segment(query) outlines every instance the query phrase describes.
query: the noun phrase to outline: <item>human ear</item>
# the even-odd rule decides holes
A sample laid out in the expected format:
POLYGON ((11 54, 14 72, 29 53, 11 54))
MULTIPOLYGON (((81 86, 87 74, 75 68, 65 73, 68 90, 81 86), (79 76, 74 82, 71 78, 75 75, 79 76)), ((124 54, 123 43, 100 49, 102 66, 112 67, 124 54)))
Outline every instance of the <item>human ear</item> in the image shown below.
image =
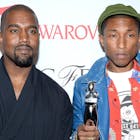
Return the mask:
POLYGON ((104 38, 102 37, 105 37, 101 34, 99 34, 99 42, 101 47, 104 52, 105 52, 104 49, 105 51, 104 46, 104 38))
POLYGON ((2 40, 3 40, 2 37, 2 33, 0 31, 0 49, 1 53, 3 53, 2 40))

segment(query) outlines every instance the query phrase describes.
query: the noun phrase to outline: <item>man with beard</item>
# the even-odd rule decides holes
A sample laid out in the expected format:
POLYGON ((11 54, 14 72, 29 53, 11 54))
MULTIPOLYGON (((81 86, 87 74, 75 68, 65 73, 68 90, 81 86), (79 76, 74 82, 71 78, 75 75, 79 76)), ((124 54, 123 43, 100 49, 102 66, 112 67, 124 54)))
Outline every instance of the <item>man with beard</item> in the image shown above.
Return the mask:
POLYGON ((2 15, 1 20, 1 24, 0 41, 1 45, 2 57, 0 61, 0 140, 6 140, 10 139, 15 140, 68 140, 71 133, 72 119, 72 107, 68 96, 66 92, 54 81, 49 77, 35 67, 35 64, 38 56, 39 42, 39 34, 38 27, 39 25, 37 17, 33 10, 28 7, 24 5, 14 5, 7 9, 2 15))

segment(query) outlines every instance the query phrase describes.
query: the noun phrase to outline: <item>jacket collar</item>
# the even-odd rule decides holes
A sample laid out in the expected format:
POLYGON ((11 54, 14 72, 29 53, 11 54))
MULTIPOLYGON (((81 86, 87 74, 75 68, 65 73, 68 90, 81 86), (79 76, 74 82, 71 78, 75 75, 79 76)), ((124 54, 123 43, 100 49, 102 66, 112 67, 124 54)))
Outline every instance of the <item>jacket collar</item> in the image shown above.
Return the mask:
MULTIPOLYGON (((97 83, 98 82, 102 81, 103 77, 104 78, 106 71, 106 66, 108 62, 108 58, 106 57, 107 56, 103 57, 97 60, 92 66, 87 74, 87 81, 92 81, 97 83)), ((140 53, 138 53, 136 57, 136 61, 140 64, 140 53)))

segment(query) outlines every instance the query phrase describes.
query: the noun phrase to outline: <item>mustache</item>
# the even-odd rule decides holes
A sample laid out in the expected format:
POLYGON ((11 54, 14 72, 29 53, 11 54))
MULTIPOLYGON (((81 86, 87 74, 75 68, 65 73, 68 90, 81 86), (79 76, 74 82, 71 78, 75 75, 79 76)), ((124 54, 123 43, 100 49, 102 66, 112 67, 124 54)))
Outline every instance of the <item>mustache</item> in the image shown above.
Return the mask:
POLYGON ((33 49, 30 45, 26 44, 19 44, 21 45, 17 45, 15 48, 15 50, 17 50, 21 48, 30 49, 28 50, 33 50, 33 49))

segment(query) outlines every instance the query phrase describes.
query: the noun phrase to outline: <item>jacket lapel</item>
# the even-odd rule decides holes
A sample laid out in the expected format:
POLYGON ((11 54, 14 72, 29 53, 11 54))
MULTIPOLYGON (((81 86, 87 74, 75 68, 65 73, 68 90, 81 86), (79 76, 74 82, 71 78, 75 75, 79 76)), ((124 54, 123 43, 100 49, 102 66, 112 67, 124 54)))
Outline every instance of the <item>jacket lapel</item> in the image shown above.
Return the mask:
POLYGON ((18 131, 22 124, 24 120, 25 116, 27 116, 28 112, 29 109, 33 101, 34 90, 31 81, 31 73, 29 76, 23 88, 20 96, 18 101, 16 101, 16 99, 14 96, 14 92, 12 86, 12 85, 3 65, 1 61, 0 64, 0 74, 1 72, 0 79, 0 99, 3 104, 1 104, 1 108, 4 108, 4 110, 2 114, 2 118, 4 123, 3 124, 2 130, 0 134, 0 140, 4 140, 15 137, 17 135, 18 131))

